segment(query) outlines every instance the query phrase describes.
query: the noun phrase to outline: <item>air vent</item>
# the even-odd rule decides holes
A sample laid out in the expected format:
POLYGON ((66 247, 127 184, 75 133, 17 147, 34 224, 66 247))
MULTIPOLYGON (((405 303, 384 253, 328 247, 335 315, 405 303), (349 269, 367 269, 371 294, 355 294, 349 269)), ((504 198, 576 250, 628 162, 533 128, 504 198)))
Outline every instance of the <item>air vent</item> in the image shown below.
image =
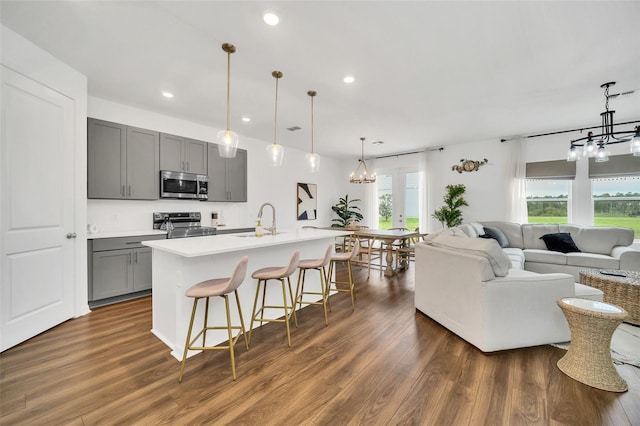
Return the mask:
POLYGON ((384 144, 384 142, 380 140, 378 141, 374 141, 373 144, 384 144))
POLYGON ((292 131, 302 130, 301 129, 301 127, 297 126, 294 126, 287 128, 287 130, 292 131))

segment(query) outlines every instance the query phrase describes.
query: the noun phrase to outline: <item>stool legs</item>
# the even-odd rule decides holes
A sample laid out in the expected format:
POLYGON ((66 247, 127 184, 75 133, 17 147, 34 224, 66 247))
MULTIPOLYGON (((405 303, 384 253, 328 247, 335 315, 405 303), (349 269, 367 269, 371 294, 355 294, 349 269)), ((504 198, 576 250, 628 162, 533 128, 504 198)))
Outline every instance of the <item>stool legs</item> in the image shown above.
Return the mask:
POLYGON ((205 297, 205 310, 203 328, 192 340, 191 336, 198 303, 201 298, 195 298, 194 300, 190 322, 185 343, 179 378, 179 382, 182 381, 187 355, 189 350, 220 350, 229 349, 232 371, 233 380, 236 380, 235 357, 234 347, 241 334, 244 338, 246 350, 249 350, 249 343, 247 338, 237 290, 234 290, 241 326, 232 326, 231 322, 228 295, 219 296, 225 299, 226 321, 226 327, 218 326, 208 326, 209 297, 205 297), (208 330, 221 330, 226 328, 228 335, 228 346, 216 346, 206 347, 206 334, 208 330), (204 339, 202 346, 193 346, 200 336, 204 339), (234 339, 232 331, 234 329, 241 330, 234 339))
MULTIPOLYGON (((337 276, 333 281, 329 281, 327 287, 329 291, 331 288, 331 284, 334 284, 335 291, 342 292, 350 292, 352 307, 352 309, 355 309, 355 287, 353 277, 352 266, 352 262, 347 259, 346 263, 348 275, 348 281, 346 282, 337 281, 337 276), (342 288, 338 287, 338 284, 348 284, 348 288, 342 288)), ((336 273, 335 268, 336 261, 332 260, 331 259, 328 276, 329 280, 331 279, 334 273, 336 273)))
POLYGON ((295 325, 297 328, 297 316, 295 310, 295 301, 291 286, 290 278, 286 276, 287 284, 285 284, 285 279, 278 279, 281 283, 283 301, 283 305, 265 305, 266 291, 266 284, 268 280, 264 279, 259 279, 256 289, 249 334, 249 343, 251 340, 253 325, 255 321, 262 323, 265 322, 284 322, 286 326, 288 347, 291 347, 290 328, 290 319, 293 315, 295 325), (276 319, 264 318, 264 309, 274 309, 276 308, 280 308, 284 309, 284 319, 276 319), (258 302, 261 285, 262 287, 262 300, 260 308, 258 310, 258 302), (289 296, 287 296, 287 287, 288 285, 289 296), (291 305, 288 304, 288 299, 291 300, 291 305))
POLYGON ((300 269, 298 279, 296 290, 296 295, 294 305, 294 311, 298 303, 301 310, 303 303, 310 305, 317 305, 321 304, 323 306, 325 322, 325 325, 328 325, 327 307, 328 295, 328 287, 326 283, 326 271, 324 266, 320 268, 311 268, 318 271, 320 275, 320 280, 321 292, 305 292, 304 287, 307 268, 300 269), (303 300, 304 294, 315 295, 321 295, 321 302, 308 302, 303 300))

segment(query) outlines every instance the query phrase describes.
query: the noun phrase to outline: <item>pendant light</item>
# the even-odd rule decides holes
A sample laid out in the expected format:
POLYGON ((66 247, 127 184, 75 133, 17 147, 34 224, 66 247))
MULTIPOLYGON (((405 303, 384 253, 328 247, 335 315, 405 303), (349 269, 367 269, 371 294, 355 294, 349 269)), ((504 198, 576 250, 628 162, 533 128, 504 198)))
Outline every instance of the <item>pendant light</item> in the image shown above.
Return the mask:
POLYGON ((306 155, 305 157, 309 165, 311 173, 314 173, 319 171, 321 157, 314 152, 314 113, 313 102, 316 92, 312 90, 307 92, 311 100, 311 152, 306 155))
POLYGON ((361 158, 359 159, 359 163, 355 171, 351 173, 350 180, 351 183, 361 184, 374 183, 376 180, 376 174, 369 174, 368 168, 365 161, 364 156, 364 145, 365 137, 360 137, 362 147, 361 154, 361 158))
POLYGON ((278 167, 282 165, 284 150, 283 146, 277 144, 277 117, 278 95, 278 80, 283 76, 282 72, 276 70, 272 72, 272 76, 276 79, 275 96, 275 103, 274 126, 274 134, 273 143, 267 147, 268 157, 268 162, 269 166, 274 167, 278 167))
POLYGON ((236 154, 238 143, 238 135, 235 133, 229 130, 230 104, 230 57, 232 53, 235 53, 236 49, 234 45, 225 42, 222 46, 222 50, 227 53, 227 86, 226 109, 226 130, 217 132, 218 153, 220 157, 227 158, 234 158, 236 154))

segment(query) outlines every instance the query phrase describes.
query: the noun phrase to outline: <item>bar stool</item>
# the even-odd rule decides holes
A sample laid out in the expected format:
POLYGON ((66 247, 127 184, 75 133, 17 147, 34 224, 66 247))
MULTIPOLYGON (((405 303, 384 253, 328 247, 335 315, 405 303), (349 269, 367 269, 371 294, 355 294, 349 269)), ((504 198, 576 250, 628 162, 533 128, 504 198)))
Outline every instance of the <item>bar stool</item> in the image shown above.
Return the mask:
POLYGON ((236 265, 230 278, 217 278, 200 282, 191 287, 186 291, 185 296, 194 298, 194 302, 181 365, 179 379, 181 383, 187 356, 188 350, 217 350, 228 349, 230 353, 233 379, 235 380, 236 376, 234 352, 234 347, 241 334, 244 338, 246 349, 249 350, 248 340, 245 331, 244 322, 239 299, 237 289, 243 281, 246 275, 248 260, 248 256, 243 256, 236 265), (210 297, 220 296, 225 299, 226 317, 227 323, 226 327, 220 326, 207 326, 210 297), (228 332, 228 346, 206 346, 206 332, 209 330, 220 330, 225 328, 228 332), (199 299, 205 299, 205 311, 203 328, 192 341, 191 336, 193 325, 199 299), (240 326, 231 326, 229 303, 228 295, 232 292, 234 293, 240 319, 240 326), (202 334, 202 346, 195 346, 194 344, 202 334), (240 330, 237 336, 233 339, 232 332, 233 328, 240 330))
POLYGON ((330 244, 327 248, 324 257, 317 259, 306 259, 300 260, 298 265, 299 271, 294 307, 294 311, 297 303, 301 310, 302 304, 313 305, 322 305, 323 307, 325 320, 325 325, 328 325, 327 308, 328 291, 326 273, 326 267, 330 261, 333 248, 333 244, 330 244), (306 291, 304 289, 305 279, 307 270, 317 270, 320 275, 320 292, 306 291), (304 295, 321 295, 321 301, 304 301, 304 295))
MULTIPOLYGON (((358 238, 356 238, 350 252, 335 253, 331 256, 329 270, 328 274, 329 280, 327 288, 329 294, 331 288, 331 284, 334 284, 335 291, 342 292, 350 292, 351 297, 352 309, 355 309, 355 294, 354 289, 355 287, 353 278, 352 261, 357 257, 359 252, 360 242, 358 238), (336 277, 334 281, 330 280, 334 271, 335 264, 340 262, 345 262, 347 267, 348 275, 348 281, 337 281, 337 271, 336 273, 336 277), (338 287, 338 284, 348 284, 348 288, 342 288, 338 287)), ((329 308, 330 306, 330 298, 329 300, 329 308)))
POLYGON ((288 346, 291 347, 290 330, 289 322, 291 316, 289 309, 293 311, 294 322, 297 328, 297 319, 295 311, 295 303, 292 291, 290 277, 298 267, 299 255, 299 251, 295 251, 290 260, 288 266, 282 267, 268 267, 262 268, 253 272, 252 278, 258 279, 258 284, 256 288, 256 294, 254 302, 251 322, 249 334, 249 343, 251 339, 254 320, 262 323, 264 322, 284 322, 286 325, 288 346), (270 280, 278 280, 281 282, 283 299, 283 305, 265 305, 266 289, 266 283, 270 280), (269 309, 280 308, 284 309, 285 316, 284 319, 274 319, 264 318, 264 308, 269 309), (256 310, 260 292, 261 284, 263 289, 262 294, 262 301, 260 309, 256 310), (286 292, 285 279, 287 281, 291 305, 288 305, 286 292))

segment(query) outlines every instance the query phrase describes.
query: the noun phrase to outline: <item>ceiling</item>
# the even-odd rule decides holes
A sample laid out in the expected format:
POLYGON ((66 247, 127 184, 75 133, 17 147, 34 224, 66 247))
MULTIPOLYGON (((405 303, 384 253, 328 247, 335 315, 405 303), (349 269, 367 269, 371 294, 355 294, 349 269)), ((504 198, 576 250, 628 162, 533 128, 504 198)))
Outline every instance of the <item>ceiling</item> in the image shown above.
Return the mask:
MULTIPOLYGON (((400 153, 458 143, 488 140, 599 124, 599 113, 605 109, 601 83, 616 81, 612 94, 640 88, 640 1, 495 1, 140 1, 0 1, 1 22, 87 76, 89 95, 220 128, 225 128, 226 55, 220 47, 223 42, 233 43, 238 51, 231 56, 231 131, 272 143, 274 132, 275 69, 285 74, 279 82, 277 143, 309 151, 311 142, 309 89, 318 91, 314 100, 316 152, 336 158, 357 158, 361 152, 359 137, 366 136, 365 153, 367 157, 400 153), (262 13, 270 9, 280 16, 280 24, 272 28, 262 21, 262 13), (173 100, 161 97, 163 89, 175 93, 173 100), (346 85, 342 80, 349 73, 356 81, 346 85), (249 124, 241 121, 242 114, 251 117, 249 124), (287 131, 297 125, 301 130, 287 131)), ((640 89, 632 94, 611 100, 617 122, 640 119, 640 89)))

